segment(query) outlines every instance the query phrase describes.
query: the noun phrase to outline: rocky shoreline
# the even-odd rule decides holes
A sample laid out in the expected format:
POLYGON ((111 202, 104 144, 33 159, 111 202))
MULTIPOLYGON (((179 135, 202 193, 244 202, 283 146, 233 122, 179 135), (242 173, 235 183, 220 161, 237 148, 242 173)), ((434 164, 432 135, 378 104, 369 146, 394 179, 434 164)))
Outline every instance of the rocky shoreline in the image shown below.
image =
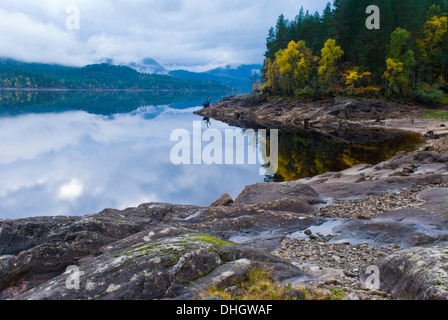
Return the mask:
MULTIPOLYGON (((155 203, 149 203, 124 210, 107 209, 97 214, 80 217, 42 217, 14 220, 0 220, 0 299, 85 299, 195 299, 201 290, 210 285, 224 289, 244 280, 251 269, 267 267, 279 282, 308 290, 340 290, 346 299, 448 299, 448 154, 443 129, 439 124, 438 138, 412 154, 400 153, 379 165, 358 165, 349 169, 291 182, 258 184, 246 187, 235 200, 226 194, 208 207, 155 203), (373 265, 378 268, 381 282, 377 289, 368 287, 366 268, 373 265), (67 266, 76 266, 82 273, 78 289, 67 289, 67 281, 72 279, 67 266), (420 257, 420 263, 413 263, 415 257, 420 257)), ((385 127, 396 129, 390 123, 412 124, 421 112, 418 108, 376 101, 359 103, 344 99, 322 103, 319 109, 313 111, 308 104, 283 100, 273 102, 230 97, 196 113, 240 125, 247 123, 263 126, 303 128, 305 119, 312 130, 347 141, 356 141, 379 138, 385 127)))

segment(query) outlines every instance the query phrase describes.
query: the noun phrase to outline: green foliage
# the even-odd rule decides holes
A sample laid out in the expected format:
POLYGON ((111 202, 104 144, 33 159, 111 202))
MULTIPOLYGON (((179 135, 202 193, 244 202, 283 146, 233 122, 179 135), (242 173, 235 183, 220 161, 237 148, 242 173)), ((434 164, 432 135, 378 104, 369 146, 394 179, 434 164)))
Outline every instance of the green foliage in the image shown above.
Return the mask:
POLYGON ((429 105, 436 105, 441 103, 445 95, 444 92, 436 87, 426 85, 416 91, 416 99, 420 102, 429 105))
MULTIPOLYGON (((274 75, 274 63, 279 56, 284 57, 276 67, 288 72, 282 73, 288 80, 269 77, 270 85, 264 86, 269 89, 283 87, 283 95, 310 96, 310 87, 315 93, 340 94, 357 94, 368 93, 379 94, 378 89, 388 96, 398 95, 410 99, 417 97, 419 101, 439 101, 440 89, 432 88, 439 82, 445 82, 448 78, 448 0, 335 0, 333 4, 328 4, 322 14, 305 11, 303 6, 293 21, 286 20, 283 15, 278 19, 276 28, 270 28, 265 56, 270 59, 271 69, 265 68, 262 76, 265 80, 268 69, 274 75), (303 42, 309 47, 314 56, 318 56, 318 66, 311 64, 311 79, 307 78, 306 84, 291 80, 294 66, 289 45, 292 41, 296 43, 303 42), (369 5, 377 5, 381 12, 381 30, 368 30, 365 25, 368 16, 365 11, 369 5)), ((276 95, 282 90, 273 90, 276 95)))
POLYGON ((337 84, 338 71, 336 65, 337 62, 344 54, 340 46, 336 46, 336 40, 332 39, 328 39, 325 44, 322 50, 322 57, 319 63, 318 75, 323 85, 328 88, 332 88, 337 84))
MULTIPOLYGON (((435 112, 430 112, 423 115, 420 117, 427 119, 435 119, 439 120, 446 121, 448 120, 448 112, 446 111, 437 111, 435 112)), ((445 207, 444 209, 446 209, 445 207)))

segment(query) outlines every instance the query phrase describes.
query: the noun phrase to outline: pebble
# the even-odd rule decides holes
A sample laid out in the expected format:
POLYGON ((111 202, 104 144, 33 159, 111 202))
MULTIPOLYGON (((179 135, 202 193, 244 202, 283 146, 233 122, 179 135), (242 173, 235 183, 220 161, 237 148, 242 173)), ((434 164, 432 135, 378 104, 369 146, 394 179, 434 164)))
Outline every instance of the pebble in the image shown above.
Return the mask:
POLYGON ((311 213, 311 215, 329 218, 340 218, 357 219, 370 220, 385 212, 402 209, 420 207, 424 201, 417 199, 417 195, 422 191, 431 188, 444 188, 448 187, 448 184, 433 184, 435 185, 417 186, 409 190, 405 190, 398 193, 392 193, 368 196, 364 198, 355 200, 340 200, 329 206, 320 208, 317 210, 311 213))
POLYGON ((389 255, 400 249, 398 246, 377 247, 373 247, 366 243, 355 245, 348 243, 334 243, 298 240, 290 237, 284 237, 281 248, 273 252, 273 254, 294 263, 298 268, 311 275, 317 271, 331 275, 327 279, 315 284, 308 284, 312 290, 318 288, 332 291, 331 290, 336 288, 342 290, 348 300, 391 299, 387 294, 380 291, 375 291, 371 292, 364 283, 360 282, 359 276, 363 274, 368 266, 375 264, 376 260, 389 255), (340 276, 336 276, 328 270, 340 270, 340 276))

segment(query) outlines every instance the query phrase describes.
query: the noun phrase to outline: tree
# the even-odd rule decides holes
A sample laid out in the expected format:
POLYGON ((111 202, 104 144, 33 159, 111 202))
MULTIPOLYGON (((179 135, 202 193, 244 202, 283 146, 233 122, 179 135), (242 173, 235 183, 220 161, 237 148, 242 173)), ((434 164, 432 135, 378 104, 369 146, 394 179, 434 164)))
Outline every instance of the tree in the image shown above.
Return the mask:
POLYGON ((340 46, 336 46, 336 41, 333 39, 328 39, 323 48, 321 52, 322 53, 322 57, 319 62, 319 66, 318 73, 321 83, 328 89, 332 90, 337 82, 338 72, 336 63, 344 54, 344 53, 340 46))
POLYGON ((264 85, 263 83, 262 91, 266 91, 272 93, 276 93, 279 89, 279 70, 276 60, 273 61, 272 62, 270 58, 266 59, 264 64, 262 78, 263 76, 264 85))
POLYGON ((275 29, 271 28, 269 31, 267 42, 267 47, 266 58, 273 60, 275 59, 275 55, 278 51, 286 48, 288 44, 290 30, 289 28, 290 22, 287 20, 282 13, 278 18, 275 29))
POLYGON ((293 41, 291 41, 286 49, 278 51, 276 55, 276 61, 279 69, 280 77, 280 83, 285 95, 286 94, 291 94, 294 90, 294 81, 295 65, 297 61, 299 53, 297 49, 297 44, 293 41))
POLYGON ((411 35, 407 30, 398 27, 391 35, 391 37, 388 47, 387 45, 388 53, 386 62, 387 70, 383 76, 386 80, 387 84, 386 85, 389 95, 392 89, 403 92, 407 92, 411 76, 413 75, 413 70, 415 63, 414 52, 410 49, 406 51, 411 35))
POLYGON ((423 81, 432 81, 433 79, 443 75, 445 70, 443 68, 445 59, 444 58, 446 54, 446 46, 441 45, 446 39, 448 28, 448 17, 444 17, 434 16, 425 23, 422 37, 416 41, 417 48, 419 49, 419 57, 421 61, 418 77, 418 85, 423 81))
POLYGON ((372 73, 367 71, 368 72, 361 72, 359 67, 356 67, 351 70, 348 70, 345 76, 346 80, 346 85, 347 85, 349 89, 355 89, 365 85, 368 85, 370 81, 370 77, 372 76, 372 73))
POLYGON ((305 41, 301 41, 297 42, 291 41, 285 50, 281 50, 277 53, 276 64, 277 62, 280 78, 280 84, 285 94, 290 94, 294 93, 296 89, 300 89, 310 84, 313 76, 314 65, 316 60, 311 49, 307 47, 305 41))
POLYGON ((386 60, 387 69, 383 76, 386 80, 386 86, 388 94, 392 94, 392 91, 398 93, 400 88, 407 86, 407 78, 405 77, 403 72, 404 66, 402 62, 398 62, 390 58, 386 60))

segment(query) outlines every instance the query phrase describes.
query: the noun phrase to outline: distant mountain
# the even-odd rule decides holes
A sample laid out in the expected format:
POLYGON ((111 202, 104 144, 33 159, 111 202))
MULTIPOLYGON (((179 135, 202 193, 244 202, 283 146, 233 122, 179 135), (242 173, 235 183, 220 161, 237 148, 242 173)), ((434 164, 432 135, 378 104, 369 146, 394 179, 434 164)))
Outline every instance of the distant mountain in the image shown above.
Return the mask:
POLYGON ((223 68, 219 68, 211 70, 205 73, 207 73, 213 75, 215 75, 221 77, 227 77, 239 79, 247 79, 252 76, 255 72, 259 75, 262 68, 262 65, 254 64, 252 65, 246 65, 234 66, 230 65, 223 68))
MULTIPOLYGON (((230 90, 231 88, 219 82, 203 81, 192 79, 180 79, 172 76, 143 73, 139 72, 132 68, 127 66, 118 66, 105 63, 99 64, 89 65, 82 68, 68 67, 53 65, 20 62, 8 59, 0 59, 0 88, 51 88, 84 89, 132 89, 155 90, 230 90)), ((147 66, 151 65, 151 60, 146 60, 147 66)), ((157 66, 153 62, 152 66, 157 66)))
POLYGON ((167 74, 168 71, 161 65, 156 61, 153 59, 149 58, 145 58, 139 63, 132 63, 128 64, 128 66, 138 71, 138 72, 152 74, 167 74))
POLYGON ((206 72, 199 73, 191 72, 183 70, 178 70, 170 71, 169 74, 170 75, 180 79, 198 80, 205 81, 214 81, 223 83, 241 91, 245 92, 252 91, 252 84, 250 79, 256 72, 259 76, 262 66, 255 64, 253 65, 229 66, 221 68, 214 69, 206 72))

